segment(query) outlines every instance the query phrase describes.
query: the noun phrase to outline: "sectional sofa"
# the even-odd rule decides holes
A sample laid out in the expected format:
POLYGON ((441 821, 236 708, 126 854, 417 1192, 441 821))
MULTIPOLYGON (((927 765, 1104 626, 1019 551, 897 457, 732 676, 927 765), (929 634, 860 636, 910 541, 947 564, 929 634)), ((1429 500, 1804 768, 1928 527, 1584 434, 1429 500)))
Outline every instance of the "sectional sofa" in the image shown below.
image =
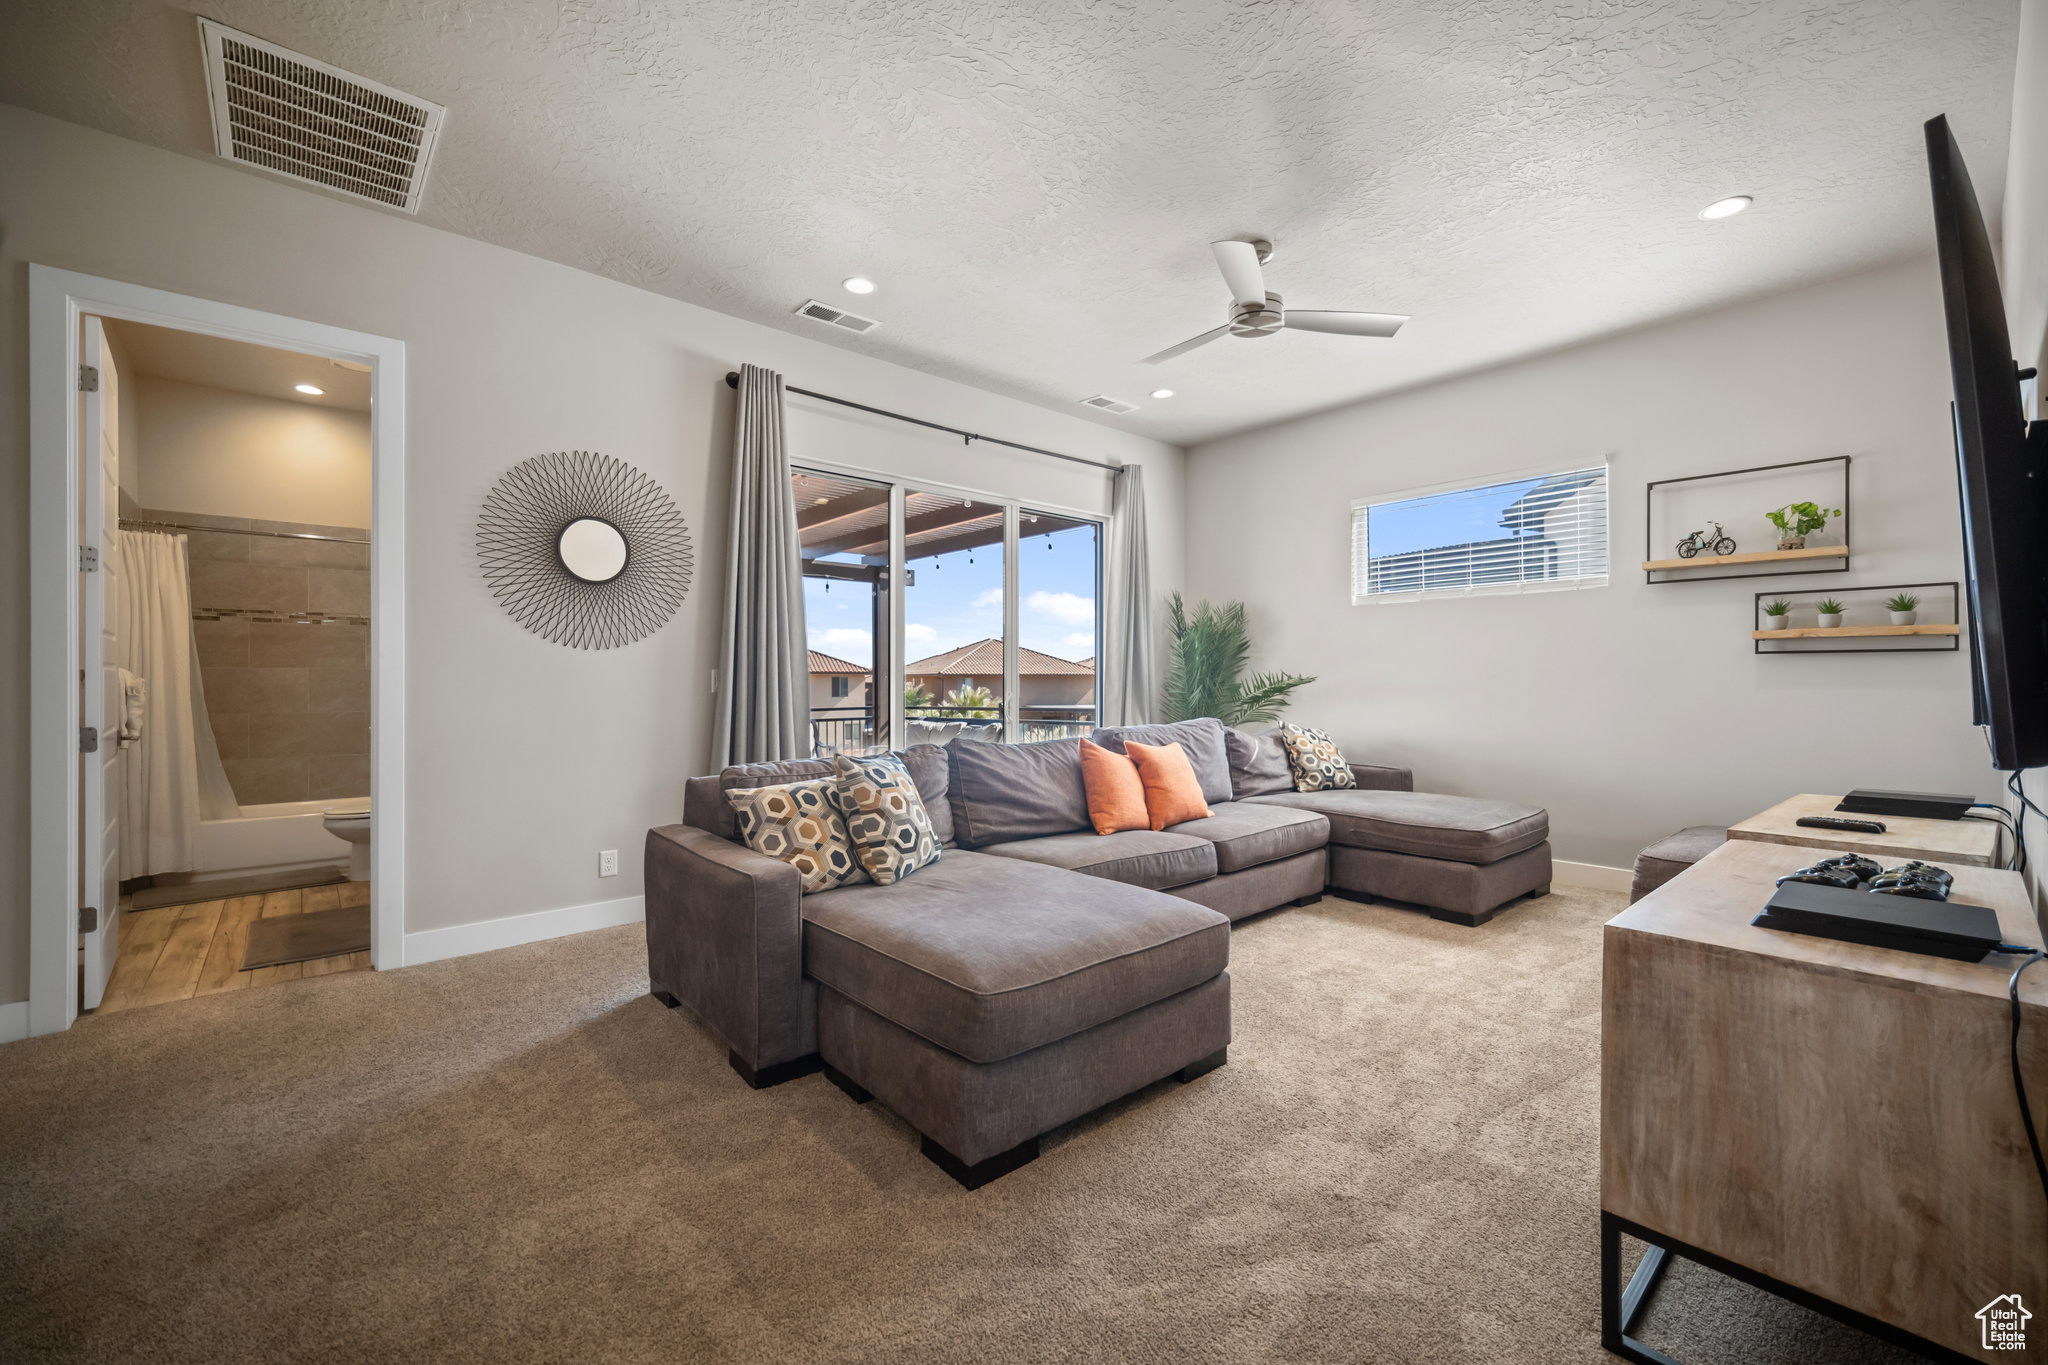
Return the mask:
POLYGON ((1202 785, 1211 816, 1168 828, 1096 835, 1089 823, 1077 739, 1016 746, 968 741, 913 746, 901 752, 945 850, 940 861, 889 887, 866 883, 803 896, 796 868, 744 845, 726 791, 831 776, 829 759, 750 765, 687 781, 682 823, 649 831, 645 859, 650 985, 666 1005, 686 1005, 727 1044, 731 1066, 756 1089, 821 1069, 856 1101, 878 1098, 922 1133, 924 1153, 971 1189, 1035 1157, 1039 1134, 1170 1075, 1189 1081, 1224 1062, 1231 1035, 1228 964, 1231 921, 1334 891, 1356 899, 1393 898, 1475 926, 1518 897, 1547 893, 1552 865, 1541 808, 1415 792, 1407 770, 1353 764, 1356 790, 1295 792, 1275 732, 1235 732, 1212 720, 1096 732, 1097 744, 1181 742, 1202 785))

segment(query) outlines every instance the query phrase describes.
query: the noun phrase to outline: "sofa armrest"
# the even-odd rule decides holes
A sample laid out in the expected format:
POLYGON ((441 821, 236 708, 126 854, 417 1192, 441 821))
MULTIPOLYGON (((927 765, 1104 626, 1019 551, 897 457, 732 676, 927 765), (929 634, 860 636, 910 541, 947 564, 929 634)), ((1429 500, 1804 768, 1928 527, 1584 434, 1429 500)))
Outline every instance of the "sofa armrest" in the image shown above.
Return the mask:
POLYGON ((801 880, 795 867, 686 824, 650 829, 645 850, 645 897, 650 983, 687 1005, 755 1071, 815 1052, 815 998, 802 977, 801 880))
POLYGON ((1361 789, 1414 792, 1412 772, 1406 769, 1352 763, 1348 765, 1353 773, 1357 787, 1361 789))

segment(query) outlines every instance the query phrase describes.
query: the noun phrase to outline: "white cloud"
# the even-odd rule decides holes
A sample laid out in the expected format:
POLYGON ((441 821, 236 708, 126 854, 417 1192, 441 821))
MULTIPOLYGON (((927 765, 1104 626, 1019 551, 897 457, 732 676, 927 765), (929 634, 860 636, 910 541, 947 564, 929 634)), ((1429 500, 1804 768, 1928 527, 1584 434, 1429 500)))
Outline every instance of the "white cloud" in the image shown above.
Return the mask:
POLYGON ((867 630, 851 628, 836 628, 820 631, 812 630, 810 644, 819 650, 856 663, 867 663, 871 655, 871 636, 867 630))
POLYGON ((1077 660, 1091 656, 1094 650, 1096 638, 1092 633, 1074 633, 1063 637, 1061 643, 1063 650, 1072 658, 1077 660))
POLYGON ((907 623, 905 629, 905 636, 910 645, 930 645, 936 641, 937 635, 934 629, 926 625, 915 623, 907 623))
POLYGON ((1003 599, 1003 591, 999 588, 993 588, 983 592, 973 599, 971 606, 977 610, 1000 606, 1003 599))
POLYGON ((1065 592, 1051 593, 1040 591, 1029 595, 1023 604, 1030 610, 1054 617, 1069 624, 1093 624, 1095 617, 1095 605, 1093 599, 1065 592))

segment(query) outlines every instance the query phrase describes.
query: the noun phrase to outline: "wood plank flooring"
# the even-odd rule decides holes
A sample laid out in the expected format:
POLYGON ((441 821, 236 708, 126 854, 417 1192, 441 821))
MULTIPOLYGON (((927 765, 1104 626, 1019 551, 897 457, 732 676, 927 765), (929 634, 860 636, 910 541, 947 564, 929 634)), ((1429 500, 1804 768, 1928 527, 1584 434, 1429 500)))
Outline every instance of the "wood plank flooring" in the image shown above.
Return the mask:
POLYGON ((350 882, 123 913, 117 962, 97 1014, 340 972, 371 969, 368 951, 241 972, 251 920, 369 904, 369 882, 350 882))

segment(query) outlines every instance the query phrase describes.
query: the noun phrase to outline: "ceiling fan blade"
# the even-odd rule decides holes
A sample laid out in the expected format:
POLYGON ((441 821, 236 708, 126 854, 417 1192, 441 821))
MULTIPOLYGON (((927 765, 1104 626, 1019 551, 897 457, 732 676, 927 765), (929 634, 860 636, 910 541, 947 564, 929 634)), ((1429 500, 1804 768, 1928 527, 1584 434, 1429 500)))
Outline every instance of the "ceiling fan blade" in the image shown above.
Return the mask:
POLYGON ((1228 324, 1168 348, 1143 360, 1139 363, 1149 365, 1157 364, 1181 355, 1226 334, 1230 329, 1228 324))
POLYGON ((1287 309, 1284 314, 1284 327, 1304 331, 1366 337, 1392 337, 1409 320, 1409 316, 1345 311, 1312 311, 1287 309))
POLYGON ((1250 243, 1238 241, 1218 241, 1211 244, 1218 266, 1236 303, 1260 305, 1266 303, 1266 290, 1256 247, 1250 243))

